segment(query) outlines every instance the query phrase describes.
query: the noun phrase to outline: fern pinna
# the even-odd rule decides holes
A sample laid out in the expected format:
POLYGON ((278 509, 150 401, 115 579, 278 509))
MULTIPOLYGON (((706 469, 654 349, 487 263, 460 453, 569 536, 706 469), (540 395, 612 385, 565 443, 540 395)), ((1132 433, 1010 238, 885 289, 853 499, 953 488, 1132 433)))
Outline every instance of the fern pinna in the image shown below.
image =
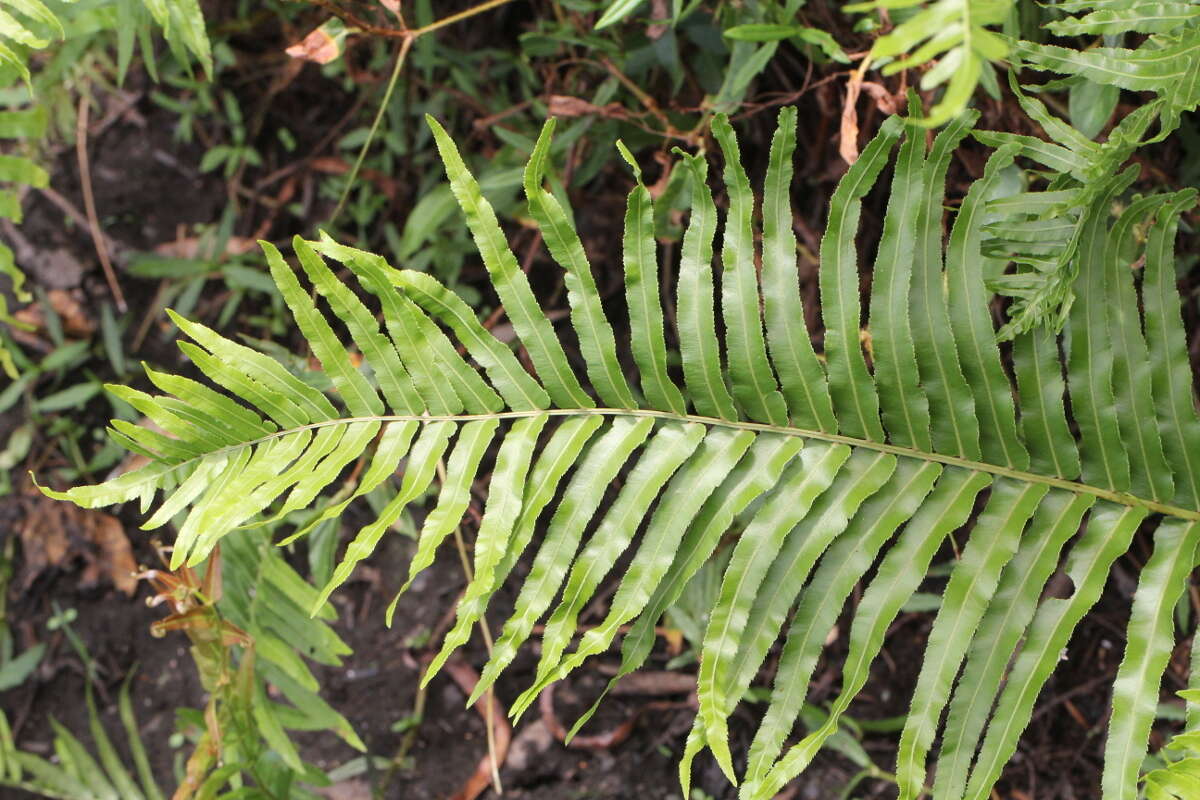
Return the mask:
MULTIPOLYGON (((707 746, 732 781, 739 775, 727 742, 727 720, 782 631, 784 641, 770 702, 741 774, 744 798, 769 798, 809 764, 865 681, 889 626, 948 537, 965 528, 965 543, 945 589, 902 735, 897 774, 902 799, 927 791, 927 757, 947 706, 932 794, 939 798, 987 798, 1076 624, 1098 598, 1110 569, 1140 527, 1155 525, 1155 547, 1134 599, 1126 652, 1115 684, 1104 797, 1133 798, 1172 637, 1172 612, 1196 558, 1200 519, 1200 431, 1176 288, 1173 246, 1179 216, 1196 201, 1192 191, 1138 198, 1110 226, 1108 213, 1093 213, 1080 239, 1082 271, 1062 339, 1043 327, 1019 334, 1013 344, 1014 387, 998 348, 980 252, 995 182, 1023 145, 1002 143, 962 202, 943 247, 943 187, 952 152, 975 123, 970 114, 950 123, 926 153, 924 126, 891 117, 844 177, 830 203, 819 274, 825 352, 818 356, 803 321, 790 202, 796 114, 785 108, 772 144, 761 209, 761 274, 755 247, 755 201, 728 121, 714 121, 730 201, 721 238, 719 296, 712 258, 718 215, 707 182, 706 157, 681 155, 693 193, 673 301, 682 385, 667 350, 650 194, 627 150, 638 183, 629 194, 623 243, 632 368, 623 363, 582 246, 567 212, 543 186, 553 124, 540 137, 524 176, 529 208, 563 274, 587 379, 576 371, 505 240, 494 214, 442 127, 430 120, 454 192, 536 378, 458 297, 427 274, 394 270, 379 257, 331 241, 294 241, 301 271, 317 292, 312 296, 275 248, 264 243, 270 270, 335 391, 323 394, 269 357, 178 316, 184 354, 224 393, 192 380, 148 370, 165 397, 112 387, 159 430, 113 421, 112 435, 151 463, 102 485, 48 493, 89 507, 164 496, 147 528, 181 517, 173 562, 196 564, 236 528, 312 505, 350 462, 371 453, 354 491, 325 507, 320 521, 402 473, 390 504, 355 536, 318 603, 343 582, 445 463, 445 478, 421 529, 409 583, 463 518, 485 455, 499 441, 475 544, 473 576, 427 682, 467 636, 540 528, 546 531, 471 703, 486 692, 549 610, 535 683, 512 706, 519 716, 544 687, 610 647, 625 625, 618 678, 641 666, 652 649, 655 623, 736 524, 738 531, 701 648, 696 717, 680 770, 686 788, 693 756, 707 746), (786 748, 821 649, 855 584, 869 576, 852 624, 842 686, 825 723, 786 748), (856 236, 863 199, 900 144, 869 299, 870 362, 863 348, 856 236), (633 551, 605 618, 571 648, 580 611, 629 550, 633 551), (1075 588, 1069 599, 1038 597, 1061 558, 1075 588), (332 273, 322 255, 347 267, 383 318, 332 273), (364 367, 333 331, 328 312, 345 325, 364 367), (616 500, 602 505, 610 485, 624 475, 616 500), (1076 437, 1064 409, 1068 390, 1076 437)), ((1102 212, 1133 180, 1126 171, 1093 200, 1102 212)))

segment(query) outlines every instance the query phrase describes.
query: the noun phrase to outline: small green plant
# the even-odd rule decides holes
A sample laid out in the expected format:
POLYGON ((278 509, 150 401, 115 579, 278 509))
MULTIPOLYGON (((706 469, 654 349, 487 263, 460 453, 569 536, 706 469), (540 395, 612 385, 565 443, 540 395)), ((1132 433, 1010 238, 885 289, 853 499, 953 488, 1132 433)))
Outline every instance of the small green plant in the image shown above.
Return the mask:
MULTIPOLYGON (((209 75, 213 71, 212 55, 199 0, 117 0, 107 3, 45 4, 40 0, 0 0, 0 142, 16 140, 20 151, 0 154, 0 218, 18 223, 22 220, 21 193, 25 188, 46 188, 50 175, 36 163, 36 149, 47 134, 48 117, 55 118, 63 103, 49 113, 40 100, 45 93, 63 95, 63 87, 71 83, 63 77, 78 65, 79 52, 100 33, 111 33, 116 37, 117 60, 112 71, 118 83, 125 76, 139 42, 149 70, 154 74, 154 55, 151 31, 159 28, 175 56, 185 65, 195 58, 209 75), (48 51, 57 40, 64 43, 39 72, 29 68, 35 52, 48 51)), ((20 376, 8 327, 28 327, 10 315, 5 297, 0 293, 0 372, 16 381, 20 376)), ((25 279, 9 246, 0 241, 0 276, 8 276, 16 300, 25 304, 34 298, 24 287, 25 279)))
POLYGON ((167 604, 173 613, 151 627, 155 636, 181 630, 191 639, 193 659, 210 700, 203 711, 187 709, 180 714, 199 731, 175 795, 176 800, 194 797, 317 798, 309 786, 327 786, 330 782, 323 772, 303 761, 287 729, 324 730, 334 733, 359 751, 366 749, 347 721, 318 696, 319 685, 304 659, 336 666, 350 650, 327 625, 334 613, 328 605, 316 610, 313 619, 306 614, 317 594, 288 564, 270 543, 270 529, 260 529, 225 545, 226 558, 218 549, 207 561, 202 580, 189 566, 170 573, 154 569, 144 574, 157 591, 154 602, 167 604), (285 703, 267 695, 270 686, 285 703), (217 793, 225 786, 229 794, 217 793))
POLYGON ((163 800, 163 795, 154 779, 130 698, 130 686, 135 673, 127 675, 118 694, 119 713, 137 779, 123 762, 99 718, 92 688, 95 678, 95 664, 83 642, 70 625, 78 617, 74 608, 62 610, 55 604, 55 613, 47 623, 48 630, 61 630, 85 668, 85 696, 90 732, 95 750, 95 757, 72 732, 53 719, 55 760, 49 760, 16 748, 6 715, 0 710, 0 785, 33 793, 40 797, 68 800, 163 800))

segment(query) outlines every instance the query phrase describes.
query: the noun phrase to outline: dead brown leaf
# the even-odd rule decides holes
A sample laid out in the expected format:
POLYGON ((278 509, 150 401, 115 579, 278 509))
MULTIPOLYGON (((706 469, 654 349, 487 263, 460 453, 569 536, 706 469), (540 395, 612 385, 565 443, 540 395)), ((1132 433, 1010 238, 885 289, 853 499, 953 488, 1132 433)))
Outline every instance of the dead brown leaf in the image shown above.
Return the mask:
MULTIPOLYGON (((97 321, 86 312, 83 305, 74 292, 62 289, 50 289, 45 295, 51 308, 61 321, 63 331, 69 338, 80 339, 88 338, 96 331, 97 321)), ((46 326, 45 313, 40 303, 34 303, 12 314, 16 319, 31 326, 36 330, 44 330, 46 326)))
POLYGON ((318 789, 316 793, 329 800, 371 800, 372 796, 370 784, 360 778, 354 778, 337 782, 328 787, 318 789))
POLYGON ((858 123, 857 103, 861 92, 863 81, 863 72, 856 69, 851 75, 847 85, 846 96, 841 117, 840 130, 839 153, 848 164, 853 164, 859 156, 858 143, 859 128, 858 123))
MULTIPOLYGON (((362 167, 359 172, 359 177, 372 183, 393 202, 397 199, 400 187, 397 181, 377 170, 362 167)), ((317 172, 339 175, 346 174, 351 171, 351 165, 343 159, 335 156, 311 158, 308 163, 309 168, 317 172)))
MULTIPOLYGON (((511 728, 507 720, 507 713, 498 703, 493 692, 489 691, 475 707, 486 724, 492 725, 496 764, 502 766, 505 762, 511 737, 511 728)), ((474 800, 492 783, 493 769, 491 754, 485 754, 477 766, 476 770, 459 791, 452 796, 451 800, 474 800)), ((479 675, 461 659, 452 658, 446 662, 444 669, 464 693, 470 695, 479 681, 479 675)))
POLYGON ((881 84, 874 82, 864 82, 860 86, 875 102, 877 108, 885 115, 890 115, 900 112, 903 100, 903 95, 896 95, 881 84))
POLYGON ((696 690, 696 679, 694 675, 673 671, 639 671, 623 676, 612 689, 613 696, 628 695, 652 695, 687 694, 696 690))
POLYGON ((651 7, 651 18, 655 20, 662 20, 651 23, 647 28, 646 33, 647 37, 652 40, 656 40, 662 37, 671 26, 665 21, 670 19, 671 15, 667 0, 652 0, 651 7))
POLYGON ((618 103, 611 103, 604 106, 598 106, 578 97, 563 95, 550 95, 547 99, 548 111, 551 116, 573 118, 593 114, 605 117, 623 119, 628 116, 625 108, 618 103))
MULTIPOLYGON (((208 243, 200 237, 191 236, 187 237, 179 237, 174 240, 157 245, 154 249, 154 253, 168 258, 195 259, 203 255, 211 255, 202 251, 202 246, 208 243)), ((230 236, 226 243, 224 251, 224 256, 231 256, 242 255, 256 250, 258 246, 254 238, 246 237, 230 236)))
POLYGON ((323 28, 317 28, 311 32, 301 41, 287 48, 285 52, 294 58, 326 65, 340 56, 341 49, 336 39, 328 34, 323 28))
POLYGON ((40 573, 50 568, 66 567, 79 558, 84 564, 80 577, 80 585, 85 588, 98 586, 105 578, 129 597, 135 592, 137 567, 128 538, 119 520, 103 512, 83 509, 39 495, 30 499, 29 510, 18 527, 23 556, 23 573, 22 587, 27 590, 40 573))

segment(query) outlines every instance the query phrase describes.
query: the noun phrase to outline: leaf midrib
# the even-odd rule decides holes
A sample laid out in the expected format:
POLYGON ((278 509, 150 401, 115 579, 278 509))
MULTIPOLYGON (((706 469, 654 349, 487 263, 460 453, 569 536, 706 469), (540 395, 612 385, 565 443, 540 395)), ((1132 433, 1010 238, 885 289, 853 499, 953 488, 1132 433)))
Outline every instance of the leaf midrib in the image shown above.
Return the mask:
POLYGON ((840 444, 982 472, 1028 483, 1039 484, 1096 497, 1125 506, 1145 508, 1154 513, 1192 521, 1200 521, 1200 511, 1151 500, 1125 492, 1111 490, 1054 476, 1041 475, 1004 466, 833 433, 739 420, 733 420, 650 409, 624 409, 593 407, 585 408, 506 411, 489 413, 446 415, 377 415, 323 420, 288 429, 276 431, 267 436, 217 449, 171 466, 172 471, 204 458, 235 451, 300 432, 332 426, 368 422, 449 422, 462 423, 481 420, 519 419, 541 415, 560 417, 588 416, 639 417, 775 434, 840 444))

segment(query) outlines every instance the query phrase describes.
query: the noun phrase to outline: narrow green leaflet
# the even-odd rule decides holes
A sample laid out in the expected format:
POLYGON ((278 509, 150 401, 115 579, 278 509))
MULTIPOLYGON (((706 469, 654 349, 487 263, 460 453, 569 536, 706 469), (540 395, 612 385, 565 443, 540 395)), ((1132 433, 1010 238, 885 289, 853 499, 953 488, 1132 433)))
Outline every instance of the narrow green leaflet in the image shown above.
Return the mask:
MULTIPOLYGON (((585 633, 576 651, 559 666, 554 679, 560 679, 590 656, 606 651, 622 626, 642 614, 639 623, 627 637, 623 646, 623 670, 626 665, 624 657, 653 643, 654 631, 653 624, 663 612, 656 607, 647 612, 647 604, 662 596, 662 587, 674 577, 670 572, 680 549, 679 530, 691 528, 698 515, 702 515, 715 491, 719 490, 754 442, 756 437, 749 432, 714 429, 707 434, 694 456, 673 476, 653 514, 641 543, 612 602, 608 614, 599 625, 585 633), (646 645, 640 645, 629 637, 650 636, 646 645), (648 632, 641 620, 651 619, 648 632)), ((596 709, 596 704, 574 724, 568 736, 572 737, 596 709)), ((638 665, 646 658, 643 651, 638 665)))
POLYGON ((1019 389, 1021 430, 1030 453, 1031 469, 1041 474, 1050 474, 1069 479, 1079 475, 1081 469, 1076 443, 1069 429, 1063 401, 1066 387, 1062 369, 1057 338, 1051 331, 1041 327, 1015 337, 1013 341, 1013 365, 1019 389))
POLYGON ((985 288, 978 257, 982 237, 981 220, 985 210, 984 198, 1001 170, 1011 162, 1016 152, 1002 148, 989 159, 983 177, 973 183, 955 219, 946 253, 946 276, 950 323, 959 348, 959 361, 967 383, 974 395, 983 455, 988 462, 1025 470, 1029 464, 1029 456, 1018 435, 1011 386, 1002 366, 988 305, 989 295, 985 288))
POLYGON ((1034 613, 1042 588, 1057 565, 1060 553, 1067 540, 1077 532, 1083 516, 1094 502, 1094 498, 1052 490, 1043 500, 1029 526, 1031 531, 1041 531, 1039 535, 1025 538, 1013 559, 1005 568, 995 595, 972 638, 965 669, 958 682, 950 705, 937 763, 933 797, 960 797, 965 788, 972 760, 1003 679, 1005 669, 1034 613))
POLYGON ((527 279, 508 246, 493 209, 483 196, 478 184, 466 167, 455 145, 443 128, 433 117, 427 115, 426 120, 432 131, 455 197, 463 211, 481 256, 509 317, 537 370, 543 385, 557 407, 589 407, 594 404, 583 389, 571 368, 551 324, 538 305, 527 279))
POLYGON ((353 415, 361 417, 382 414, 384 409, 381 400, 364 377, 353 365, 346 351, 324 317, 316 308, 277 249, 269 243, 262 242, 273 277, 287 303, 295 316, 297 324, 311 344, 313 352, 332 381, 335 388, 344 399, 348 409, 353 415))
POLYGON ((737 419, 738 415, 722 375, 720 349, 715 327, 712 246, 717 224, 717 215, 711 192, 706 183, 707 162, 703 155, 689 156, 680 152, 683 158, 681 168, 686 169, 691 180, 692 200, 691 218, 682 243, 676 297, 676 315, 684 377, 689 397, 698 414, 714 418, 737 419))
POLYGON ((952 683, 967 652, 971 633, 976 630, 996 589, 1002 569, 1015 552, 1026 525, 1047 492, 1046 487, 1029 485, 1005 479, 995 481, 986 507, 975 525, 943 595, 942 603, 930 634, 912 703, 901 737, 896 774, 902 800, 916 797, 921 793, 925 775, 925 758, 932 744, 940 714, 949 697, 952 683))
POLYGON ((1196 204, 1196 190, 1186 190, 1176 194, 1170 203, 1159 210, 1147 241, 1142 296, 1145 307, 1145 333, 1151 359, 1158 367, 1151 376, 1152 390, 1165 452, 1176 474, 1176 500, 1193 508, 1200 507, 1200 421, 1195 408, 1193 382, 1176 283, 1174 247, 1179 215, 1196 204))
POLYGON ((499 420, 488 419, 468 422, 460 427, 458 437, 446 467, 446 475, 433 510, 425 519, 418 538, 418 549, 410 565, 409 575, 400 591, 405 592, 417 575, 433 562, 434 553, 443 540, 458 526, 466 511, 471 499, 471 486, 483 457, 499 426, 499 420))
POLYGON ((644 0, 613 0, 595 25, 595 30, 603 29, 623 20, 635 11, 643 4, 644 0))
POLYGON ((424 407, 392 344, 380 330, 375 318, 347 286, 337 279, 314 249, 297 235, 293 240, 293 245, 302 267, 315 287, 331 304, 338 317, 346 321, 352 338, 375 373, 381 391, 394 413, 417 413, 424 407))
POLYGON ((895 546, 889 550, 861 601, 850 630, 850 651, 843 669, 843 685, 825 723, 790 749, 760 784, 746 786, 746 791, 751 800, 770 800, 811 762, 823 744, 837 729, 839 719, 866 682, 871 664, 881 649, 886 631, 904 604, 923 580, 930 562, 947 535, 967 520, 977 496, 990 482, 988 475, 952 468, 945 471, 926 501, 909 522, 895 546))
POLYGON ((839 184, 830 202, 826 231, 821 241, 820 293, 825 327, 825 344, 830 390, 842 434, 882 442, 884 431, 879 419, 879 399, 867 369, 860 338, 861 327, 857 262, 855 238, 857 234, 863 196, 870 190, 887 161, 893 146, 904 130, 899 118, 892 117, 886 121, 839 184))
POLYGON ((698 681, 699 717, 720 765, 730 780, 735 781, 731 758, 724 742, 725 717, 730 706, 726 692, 733 675, 733 665, 760 586, 789 533, 805 517, 815 500, 828 488, 851 453, 844 446, 816 444, 806 447, 780 483, 780 487, 758 511, 737 542, 723 580, 719 599, 710 616, 701 651, 698 681))
POLYGON ((524 490, 521 512, 505 556, 497 570, 498 579, 509 574, 533 537, 539 515, 554 497, 561 479, 584 451, 586 444, 605 421, 600 416, 584 416, 570 419, 557 428, 540 452, 524 490))
POLYGON ((419 426, 415 421, 389 423, 385 426, 369 465, 356 487, 345 499, 329 505, 319 514, 303 526, 280 542, 281 546, 289 544, 307 534, 323 522, 340 516, 350 503, 376 489, 395 472, 406 453, 419 426))
POLYGON ((878 252, 872 274, 869 330, 871 334, 875 381, 878 388, 884 423, 892 441, 903 446, 924 450, 931 449, 929 409, 928 401, 918 384, 918 368, 909 318, 910 312, 909 298, 918 218, 924 187, 923 158, 925 130, 910 124, 898 157, 878 252))
POLYGON ((912 517, 931 490, 942 470, 938 465, 903 459, 898 464, 888 483, 859 509, 848 527, 823 556, 820 567, 804 591, 788 632, 784 649, 780 657, 773 689, 766 714, 750 747, 746 777, 748 785, 763 780, 782 752, 784 742, 798 718, 806 696, 809 682, 827 637, 855 584, 870 567, 878 551, 899 526, 912 517))
POLYGON ((1117 419, 1113 387, 1114 358, 1105 355, 1111 347, 1108 311, 1110 301, 1103 268, 1106 242, 1104 220, 1101 215, 1109 206, 1113 197, 1128 185, 1134 176, 1133 170, 1127 170, 1121 177, 1111 181, 1106 192, 1096 200, 1089 223, 1083 229, 1079 258, 1091 268, 1083 270, 1068 323, 1071 343, 1068 364, 1068 379, 1070 383, 1073 415, 1079 427, 1083 481, 1119 490, 1128 490, 1130 486, 1130 466, 1117 419))
POLYGON ((449 421, 428 424, 422 431, 408 460, 412 468, 406 469, 400 490, 380 513, 376 520, 361 529, 347 547, 342 560, 335 569, 332 577, 323 589, 314 605, 314 612, 327 600, 334 590, 349 578, 358 562, 370 555, 386 530, 399 519, 406 505, 426 490, 434 476, 437 463, 442 457, 457 426, 449 421))
MULTIPOLYGON (((803 440, 761 433, 738 462, 717 493, 706 500, 679 543, 667 570, 655 586, 641 613, 622 643, 622 660, 617 675, 610 681, 605 693, 622 677, 639 668, 649 656, 656 637, 655 628, 663 614, 678 598, 687 584, 712 554, 737 515, 756 499, 776 485, 786 466, 802 448, 803 440)), ((599 699, 574 725, 573 733, 593 714, 599 704, 599 699)))
POLYGON ((1133 273, 1135 227, 1156 210, 1169 196, 1159 195, 1137 200, 1129 206, 1109 231, 1105 248, 1105 305, 1110 323, 1113 357, 1113 379, 1115 410, 1130 466, 1131 490, 1139 496, 1167 501, 1174 496, 1174 481, 1164 453, 1155 415, 1154 401, 1151 393, 1153 366, 1137 314, 1138 302, 1133 273))
POLYGON ((508 408, 518 411, 548 408, 550 398, 541 387, 522 367, 510 350, 487 331, 464 301, 430 275, 409 270, 389 272, 392 282, 404 290, 405 294, 426 312, 450 328, 466 346, 469 353, 483 368, 508 408))
POLYGON ((441 650, 430 664, 422 678, 424 684, 437 673, 448 657, 468 639, 472 625, 483 616, 486 602, 498 584, 497 568, 508 550, 509 540, 522 510, 522 492, 538 438, 549 417, 544 415, 517 420, 501 445, 491 480, 485 511, 475 540, 473 577, 457 607, 455 625, 446 635, 441 650))
POLYGON ((699 445, 705 434, 705 426, 697 424, 684 425, 665 423, 644 446, 644 451, 615 500, 606 510, 600 524, 573 563, 558 606, 547 622, 542 639, 542 651, 533 685, 514 702, 511 713, 519 714, 531 704, 560 663, 563 654, 576 632, 579 613, 632 541, 638 525, 663 486, 699 445))
POLYGON ((1147 744, 1158 706, 1159 688, 1174 645, 1174 608, 1188 585, 1188 575, 1196 563, 1196 548, 1200 541, 1200 524, 1168 520, 1157 528, 1153 554, 1143 569, 1134 598, 1124 655, 1113 685, 1112 713, 1110 717, 1105 748, 1102 788, 1105 800, 1136 800, 1139 769, 1146 755, 1147 744))
POLYGON ((544 125, 525 170, 524 186, 531 213, 541 229, 548 249, 557 263, 563 267, 573 326, 578 334, 580 350, 590 379, 602 402, 611 408, 633 408, 637 406, 618 361, 613 331, 605 315, 586 254, 571 222, 556 198, 542 187, 555 121, 551 117, 544 125))
POLYGON ((390 270, 379 256, 364 254, 349 248, 322 246, 322 251, 329 252, 351 264, 364 287, 379 299, 383 309, 385 325, 394 347, 409 375, 418 398, 408 394, 406 381, 399 379, 397 386, 414 409, 426 409, 433 414, 452 414, 462 410, 465 398, 461 397, 453 380, 447 380, 444 372, 455 370, 455 364, 443 364, 446 348, 444 338, 413 303, 396 292, 387 277, 390 270))
MULTIPOLYGON (((1152 0, 1097 0, 1086 5, 1094 9, 1080 17, 1068 17, 1052 20, 1044 26, 1059 36, 1068 36, 1084 34, 1097 35, 1117 35, 1132 31, 1147 33, 1167 32, 1193 21, 1200 21, 1200 7, 1193 3, 1152 0)), ((1082 8, 1064 7, 1068 11, 1078 11, 1082 8)))
POLYGON ((1013 667, 1000 698, 968 785, 965 797, 980 800, 987 798, 1004 764, 1015 750, 1017 739, 1028 723, 1039 691, 1058 662, 1074 628, 1099 597, 1112 563, 1125 552, 1138 525, 1146 516, 1146 510, 1099 502, 1091 510, 1085 533, 1069 554, 1066 570, 1074 585, 1074 594, 1067 600, 1052 598, 1043 601, 1029 629, 1024 646, 1013 667))
POLYGON ((724 180, 731 198, 722 243, 721 303, 728 351, 729 370, 733 393, 739 405, 752 420, 779 425, 787 424, 788 411, 768 361, 760 309, 753 226, 754 200, 749 179, 743 169, 735 133, 726 116, 718 114, 713 123, 713 131, 725 158, 724 180))
POLYGON ((504 668, 516 657, 518 648, 530 634, 536 621, 552 602, 560 587, 588 522, 594 515, 604 495, 604 491, 633 453, 648 437, 654 425, 653 419, 621 417, 613 420, 603 435, 592 443, 559 502, 543 543, 518 596, 513 614, 505 624, 501 637, 495 643, 492 654, 468 703, 473 703, 486 692, 504 668))
POLYGON ((933 446, 936 451, 954 453, 969 459, 980 459, 979 428, 973 396, 963 375, 949 318, 942 269, 942 225, 946 175, 954 149, 972 128, 978 117, 978 113, 967 113, 957 119, 938 135, 925 165, 924 194, 917 223, 910 301, 911 326, 921 382, 928 398, 933 446))
POLYGON ((1096 47, 1081 51, 1051 45, 1020 42, 1014 51, 1029 67, 1079 76, 1096 83, 1115 86, 1132 91, 1148 91, 1162 94, 1169 104, 1163 116, 1176 117, 1180 111, 1193 110, 1200 101, 1200 81, 1197 74, 1200 37, 1193 35, 1178 37, 1153 36, 1148 44, 1133 50, 1117 47, 1096 47))
POLYGON ((771 360, 777 374, 792 420, 801 428, 834 433, 837 428, 824 370, 816 357, 808 330, 798 284, 796 241, 790 197, 796 141, 796 109, 785 106, 780 112, 777 129, 772 140, 763 196, 762 281, 766 334, 771 360))
POLYGON ((641 377, 641 386, 650 407, 686 414, 686 402, 678 388, 668 375, 663 313, 658 276, 657 242, 654 236, 654 220, 651 194, 643 183, 641 169, 623 143, 618 140, 617 149, 633 170, 637 183, 628 195, 623 238, 624 279, 629 318, 631 351, 641 377))

